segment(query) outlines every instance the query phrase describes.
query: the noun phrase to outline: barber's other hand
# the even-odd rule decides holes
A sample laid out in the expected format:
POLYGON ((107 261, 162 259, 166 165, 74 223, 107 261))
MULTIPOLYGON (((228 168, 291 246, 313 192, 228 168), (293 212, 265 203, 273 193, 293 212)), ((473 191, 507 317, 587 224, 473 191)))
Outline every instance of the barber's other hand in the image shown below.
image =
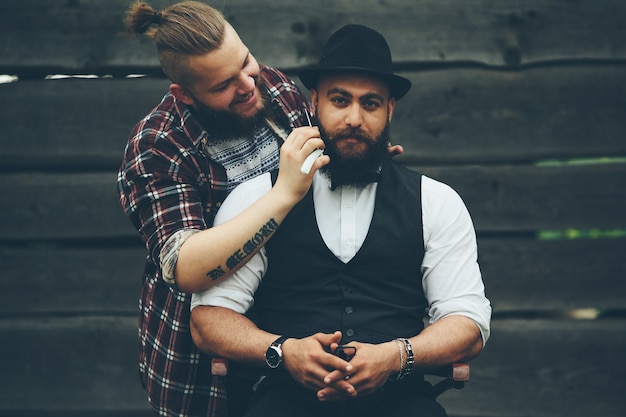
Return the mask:
POLYGON ((404 149, 402 145, 391 145, 391 143, 389 143, 388 146, 389 155, 392 157, 399 155, 403 153, 404 153, 404 149))

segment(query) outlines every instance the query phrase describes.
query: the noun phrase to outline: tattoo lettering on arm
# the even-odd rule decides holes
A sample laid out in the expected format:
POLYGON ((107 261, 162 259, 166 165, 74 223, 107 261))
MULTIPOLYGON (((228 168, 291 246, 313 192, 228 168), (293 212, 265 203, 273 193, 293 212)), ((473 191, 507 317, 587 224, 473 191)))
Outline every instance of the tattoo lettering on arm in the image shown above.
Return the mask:
POLYGON ((264 243, 264 241, 272 235, 276 231, 278 227, 278 223, 272 218, 264 225, 261 228, 253 237, 244 244, 243 249, 244 257, 251 253, 264 243))
POLYGON ((231 270, 244 260, 245 256, 241 249, 238 249, 232 256, 227 259, 226 264, 227 268, 231 270))
MULTIPOLYGON (((279 225, 272 217, 267 223, 260 228, 258 232, 247 241, 243 246, 243 248, 237 250, 227 259, 226 266, 230 271, 243 262, 246 257, 253 252, 264 243, 266 239, 270 237, 277 229, 279 225)), ((213 281, 218 279, 223 276, 225 272, 221 265, 219 267, 207 273, 207 276, 213 281)))
POLYGON ((226 273, 220 265, 219 267, 213 270, 208 272, 206 275, 213 281, 217 280, 218 279, 226 273))

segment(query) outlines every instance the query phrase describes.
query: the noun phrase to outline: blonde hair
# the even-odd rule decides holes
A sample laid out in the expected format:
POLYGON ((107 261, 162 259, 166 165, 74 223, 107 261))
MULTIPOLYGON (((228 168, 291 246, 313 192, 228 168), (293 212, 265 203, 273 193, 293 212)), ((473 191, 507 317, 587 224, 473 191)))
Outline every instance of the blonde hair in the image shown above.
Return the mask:
POLYGON ((172 5, 160 12, 155 11, 150 5, 141 1, 131 4, 124 21, 129 34, 144 34, 154 39, 161 67, 170 80, 186 88, 191 88, 197 79, 197 75, 191 71, 188 65, 188 57, 202 55, 219 48, 223 41, 227 22, 221 13, 207 4, 195 1, 185 1, 172 5))

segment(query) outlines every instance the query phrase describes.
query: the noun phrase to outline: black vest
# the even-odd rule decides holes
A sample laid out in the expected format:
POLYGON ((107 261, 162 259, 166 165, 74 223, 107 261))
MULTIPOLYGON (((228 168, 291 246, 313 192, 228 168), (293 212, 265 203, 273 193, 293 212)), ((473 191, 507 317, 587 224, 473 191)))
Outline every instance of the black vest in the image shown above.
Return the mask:
POLYGON ((399 337, 408 337, 418 334, 423 328, 423 318, 427 304, 421 284, 422 275, 420 269, 424 254, 421 214, 421 175, 390 162, 384 165, 377 190, 372 221, 364 243, 354 258, 345 264, 328 249, 317 227, 311 190, 286 218, 266 246, 269 260, 269 268, 255 296, 255 318, 259 327, 268 331, 295 337, 304 337, 318 332, 331 333, 337 330, 343 331, 343 344, 353 340, 371 343, 381 343, 399 337))

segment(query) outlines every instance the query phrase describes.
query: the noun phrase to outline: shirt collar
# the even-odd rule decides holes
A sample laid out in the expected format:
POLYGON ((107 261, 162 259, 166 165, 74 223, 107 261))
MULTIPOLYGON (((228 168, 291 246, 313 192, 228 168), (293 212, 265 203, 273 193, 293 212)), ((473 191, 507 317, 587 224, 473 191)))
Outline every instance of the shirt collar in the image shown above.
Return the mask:
POLYGON ((180 123, 182 131, 187 137, 191 138, 193 143, 197 148, 201 148, 206 145, 209 135, 208 133, 196 119, 191 112, 190 107, 173 97, 175 109, 179 116, 181 121, 180 123))

